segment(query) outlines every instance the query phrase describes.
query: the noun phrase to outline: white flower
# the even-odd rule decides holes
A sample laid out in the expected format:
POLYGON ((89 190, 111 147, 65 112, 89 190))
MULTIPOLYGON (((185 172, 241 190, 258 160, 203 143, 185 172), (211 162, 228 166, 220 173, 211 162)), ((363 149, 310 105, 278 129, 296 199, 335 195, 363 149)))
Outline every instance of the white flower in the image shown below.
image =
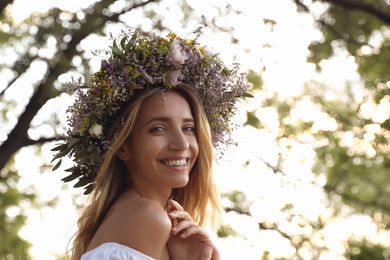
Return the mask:
POLYGON ((181 64, 182 66, 188 58, 187 54, 182 48, 180 45, 180 41, 176 39, 174 39, 171 44, 170 46, 170 50, 167 56, 167 59, 168 63, 176 68, 179 68, 181 64))
POLYGON ((204 49, 204 55, 207 56, 211 56, 215 54, 212 52, 213 51, 208 48, 206 46, 204 49))
POLYGON ((170 84, 171 86, 175 86, 181 83, 181 81, 180 81, 183 77, 183 75, 182 75, 180 70, 175 70, 177 71, 173 71, 169 72, 169 76, 170 84))
POLYGON ((92 125, 88 131, 92 137, 96 138, 101 136, 103 131, 103 127, 99 124, 94 124, 93 127, 92 125))

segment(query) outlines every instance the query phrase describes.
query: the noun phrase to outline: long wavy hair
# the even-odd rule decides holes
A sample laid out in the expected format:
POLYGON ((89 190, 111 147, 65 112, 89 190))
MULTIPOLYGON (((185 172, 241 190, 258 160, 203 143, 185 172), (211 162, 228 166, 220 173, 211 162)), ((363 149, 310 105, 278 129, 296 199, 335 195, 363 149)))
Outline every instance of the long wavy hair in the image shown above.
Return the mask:
MULTIPOLYGON (((71 259, 80 259, 81 255, 85 253, 93 237, 104 219, 110 208, 118 197, 125 191, 127 182, 131 179, 125 169, 123 161, 116 156, 117 151, 122 145, 133 130, 135 124, 141 107, 144 100, 151 96, 161 94, 164 88, 154 88, 138 95, 129 101, 129 106, 122 111, 118 113, 116 122, 111 129, 107 139, 112 143, 104 156, 102 164, 94 183, 94 189, 90 198, 90 202, 78 220, 78 230, 74 237, 71 259)), ((219 225, 221 209, 219 194, 215 186, 212 173, 213 151, 210 129, 210 127, 197 94, 192 86, 182 84, 169 90, 177 93, 184 97, 189 104, 196 123, 196 135, 199 148, 199 153, 196 161, 190 173, 188 184, 181 188, 174 189, 172 197, 180 203, 184 208, 201 227, 209 224, 216 229, 219 225)))

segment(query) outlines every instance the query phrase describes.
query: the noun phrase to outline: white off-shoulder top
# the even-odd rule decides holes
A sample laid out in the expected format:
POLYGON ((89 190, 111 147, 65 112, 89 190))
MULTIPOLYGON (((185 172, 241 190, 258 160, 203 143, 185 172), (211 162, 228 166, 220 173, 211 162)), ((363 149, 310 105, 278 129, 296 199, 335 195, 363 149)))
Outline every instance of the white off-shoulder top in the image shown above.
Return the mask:
POLYGON ((154 259, 138 251, 124 245, 112 242, 107 242, 109 243, 104 243, 97 247, 87 252, 81 256, 81 260, 154 260, 154 259))

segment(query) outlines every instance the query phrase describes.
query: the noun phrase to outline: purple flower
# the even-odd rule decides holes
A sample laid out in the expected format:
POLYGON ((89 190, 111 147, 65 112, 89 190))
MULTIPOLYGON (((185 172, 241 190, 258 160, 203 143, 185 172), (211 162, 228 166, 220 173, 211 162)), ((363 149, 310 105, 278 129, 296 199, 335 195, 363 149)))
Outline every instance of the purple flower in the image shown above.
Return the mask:
POLYGON ((96 87, 92 89, 91 90, 91 94, 96 95, 99 93, 99 89, 100 88, 96 87))
POLYGON ((74 121, 72 132, 73 135, 77 134, 82 122, 82 118, 81 117, 77 117, 74 121))

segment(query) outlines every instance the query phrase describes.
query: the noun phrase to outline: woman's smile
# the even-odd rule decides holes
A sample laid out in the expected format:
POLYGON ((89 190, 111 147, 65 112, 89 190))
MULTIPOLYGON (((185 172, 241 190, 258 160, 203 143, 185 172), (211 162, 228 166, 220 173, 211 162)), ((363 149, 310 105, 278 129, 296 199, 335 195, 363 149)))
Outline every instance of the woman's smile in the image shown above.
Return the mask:
POLYGON ((178 159, 174 160, 164 160, 162 161, 165 165, 170 166, 183 166, 187 165, 187 159, 178 159))

